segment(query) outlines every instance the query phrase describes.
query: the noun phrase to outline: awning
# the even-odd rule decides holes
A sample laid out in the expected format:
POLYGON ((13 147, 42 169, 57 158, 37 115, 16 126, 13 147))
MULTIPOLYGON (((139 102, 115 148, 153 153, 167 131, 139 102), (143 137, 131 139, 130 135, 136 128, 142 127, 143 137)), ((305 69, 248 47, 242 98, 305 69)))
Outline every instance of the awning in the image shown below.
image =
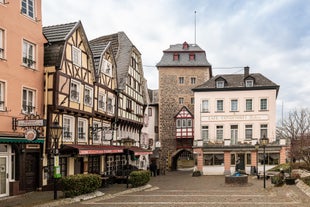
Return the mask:
POLYGON ((44 138, 39 138, 32 141, 25 139, 27 138, 21 137, 0 137, 0 143, 17 143, 34 144, 43 144, 44 142, 44 138))
POLYGON ((131 151, 133 151, 135 156, 142 155, 148 155, 153 153, 152 151, 142 148, 134 146, 133 146, 128 149, 131 151))
POLYGON ((73 153, 81 155, 95 155, 106 154, 123 153, 123 148, 118 146, 102 145, 63 145, 59 152, 62 154, 71 154, 73 153))

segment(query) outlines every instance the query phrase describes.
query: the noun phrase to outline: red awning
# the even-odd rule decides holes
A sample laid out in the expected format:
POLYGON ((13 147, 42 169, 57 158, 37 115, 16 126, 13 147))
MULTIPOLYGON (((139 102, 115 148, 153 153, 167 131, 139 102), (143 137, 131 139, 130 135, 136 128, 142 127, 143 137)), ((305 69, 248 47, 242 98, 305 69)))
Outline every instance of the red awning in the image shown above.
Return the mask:
POLYGON ((89 155, 108 154, 123 153, 123 148, 119 146, 103 145, 63 145, 60 151, 61 153, 76 152, 80 155, 89 155))
POLYGON ((129 150, 134 152, 134 155, 138 156, 139 155, 147 155, 152 154, 152 151, 142 148, 134 146, 133 146, 129 148, 129 150))

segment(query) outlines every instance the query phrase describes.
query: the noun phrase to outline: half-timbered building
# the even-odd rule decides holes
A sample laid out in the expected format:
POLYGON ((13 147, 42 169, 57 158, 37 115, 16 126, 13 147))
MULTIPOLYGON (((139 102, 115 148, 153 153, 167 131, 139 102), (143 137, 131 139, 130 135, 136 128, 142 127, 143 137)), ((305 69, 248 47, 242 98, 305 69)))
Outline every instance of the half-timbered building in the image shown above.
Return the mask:
POLYGON ((141 139, 141 133, 144 123, 144 113, 146 105, 146 81, 144 77, 142 63, 141 54, 124 32, 119 32, 114 34, 99 37, 90 41, 91 45, 111 44, 117 67, 117 86, 115 89, 117 97, 117 104, 115 120, 114 119, 115 127, 115 136, 113 140, 114 144, 122 146, 129 141, 133 147, 129 150, 132 156, 131 163, 139 168, 143 168, 146 169, 148 165, 148 156, 151 152, 147 150, 143 150, 140 145, 141 139))

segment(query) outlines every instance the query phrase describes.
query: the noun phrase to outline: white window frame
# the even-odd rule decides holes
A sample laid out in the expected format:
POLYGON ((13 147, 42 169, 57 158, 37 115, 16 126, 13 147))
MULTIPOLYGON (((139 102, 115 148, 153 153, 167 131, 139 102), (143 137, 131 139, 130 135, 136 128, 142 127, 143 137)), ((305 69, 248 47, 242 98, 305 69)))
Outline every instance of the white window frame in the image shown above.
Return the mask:
POLYGON ((217 113, 218 112, 223 112, 224 110, 224 100, 222 99, 218 100, 216 100, 217 113))
POLYGON ((190 81, 191 79, 191 84, 196 84, 196 77, 191 77, 191 78, 190 81))
POLYGON ((238 100, 236 99, 232 99, 231 102, 231 111, 238 111, 238 100))
POLYGON ((209 111, 209 100, 202 100, 201 105, 201 109, 202 113, 210 112, 209 111))
POLYGON ((231 144, 235 145, 236 144, 238 143, 238 125, 232 125, 230 126, 231 130, 231 144))
POLYGON ((183 97, 179 97, 179 104, 184 104, 184 98, 183 97))
POLYGON ((216 88, 224 88, 224 81, 222 80, 218 81, 216 81, 216 88))
POLYGON ((69 142, 73 142, 74 141, 75 133, 75 127, 74 118, 73 116, 63 115, 63 141, 69 142))
POLYGON ((89 87, 90 86, 85 86, 84 93, 84 105, 91 106, 93 105, 93 88, 89 87))
POLYGON ((177 119, 176 122, 176 128, 182 128, 182 119, 177 119))
POLYGON ((35 18, 35 0, 22 0, 21 3, 21 13, 33 19, 35 18))
POLYGON ((72 60, 73 64, 78 66, 81 67, 82 59, 82 53, 80 49, 74 46, 72 46, 72 60))
POLYGON ((23 86, 22 93, 22 113, 25 114, 34 114, 35 112, 35 108, 36 92, 35 90, 24 87, 23 86))
POLYGON ((78 118, 78 142, 84 142, 87 140, 88 134, 87 136, 88 130, 87 123, 87 119, 83 118, 78 118))
POLYGON ((245 80, 245 83, 246 87, 253 87, 254 85, 254 81, 252 80, 245 80))
POLYGON ((98 102, 98 109, 104 111, 106 110, 106 94, 101 92, 99 93, 98 102))
POLYGON ((247 98, 246 101, 246 111, 253 111, 253 99, 247 98))
POLYGON ((268 109, 268 99, 266 98, 261 98, 260 101, 260 110, 263 111, 267 111, 268 109))
POLYGON ((184 84, 185 82, 185 78, 183 77, 179 77, 179 84, 184 84))
POLYGON ((107 112, 112 113, 113 115, 114 111, 114 99, 113 98, 108 96, 107 101, 107 112))
POLYGON ((216 140, 219 141, 223 140, 224 135, 223 132, 224 134, 224 129, 223 125, 220 125, 216 126, 216 140))
POLYGON ((0 82, 0 111, 4 111, 5 109, 5 90, 6 90, 5 86, 5 82, 1 81, 0 82))
POLYGON ((207 126, 201 126, 201 138, 203 141, 204 142, 208 142, 209 140, 209 127, 207 126))
POLYGON ((23 40, 22 60, 22 65, 29 68, 34 69, 35 69, 36 65, 36 55, 35 57, 36 51, 36 45, 26 40, 23 40))
POLYGON ((253 125, 249 124, 247 125, 245 125, 245 139, 248 140, 252 140, 253 136, 253 125))
POLYGON ((70 89, 70 99, 71 101, 78 102, 79 104, 80 100, 80 82, 73 80, 71 80, 70 89))
POLYGON ((4 52, 5 52, 4 48, 5 50, 4 46, 5 32, 4 30, 0 28, 0 59, 4 59, 5 55, 4 52))
POLYGON ((107 75, 112 76, 112 63, 105 59, 103 59, 101 65, 101 72, 107 75))
POLYGON ((102 130, 98 130, 100 127, 101 129, 101 122, 95 121, 93 121, 93 128, 92 135, 93 143, 101 143, 102 137, 102 130), (97 129, 97 131, 95 130, 93 129, 97 129))
POLYGON ((265 137, 263 136, 268 137, 268 125, 266 124, 261 124, 260 127, 260 138, 261 138, 265 137))

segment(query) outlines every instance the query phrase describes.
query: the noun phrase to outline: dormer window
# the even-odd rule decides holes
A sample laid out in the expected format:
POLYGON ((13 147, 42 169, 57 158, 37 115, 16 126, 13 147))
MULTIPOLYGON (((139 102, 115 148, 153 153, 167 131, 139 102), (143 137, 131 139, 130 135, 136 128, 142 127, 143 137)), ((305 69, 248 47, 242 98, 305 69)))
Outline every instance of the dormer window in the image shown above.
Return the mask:
POLYGON ((253 87, 254 83, 254 81, 252 80, 245 80, 245 86, 248 87, 253 87))
POLYGON ((183 49, 188 49, 189 47, 188 43, 186 42, 184 42, 183 45, 183 49))
POLYGON ((218 80, 220 81, 216 81, 216 88, 224 88, 224 81, 222 80, 218 80))
POLYGON ((179 54, 178 53, 174 53, 173 56, 173 61, 178 61, 179 59, 179 54))

